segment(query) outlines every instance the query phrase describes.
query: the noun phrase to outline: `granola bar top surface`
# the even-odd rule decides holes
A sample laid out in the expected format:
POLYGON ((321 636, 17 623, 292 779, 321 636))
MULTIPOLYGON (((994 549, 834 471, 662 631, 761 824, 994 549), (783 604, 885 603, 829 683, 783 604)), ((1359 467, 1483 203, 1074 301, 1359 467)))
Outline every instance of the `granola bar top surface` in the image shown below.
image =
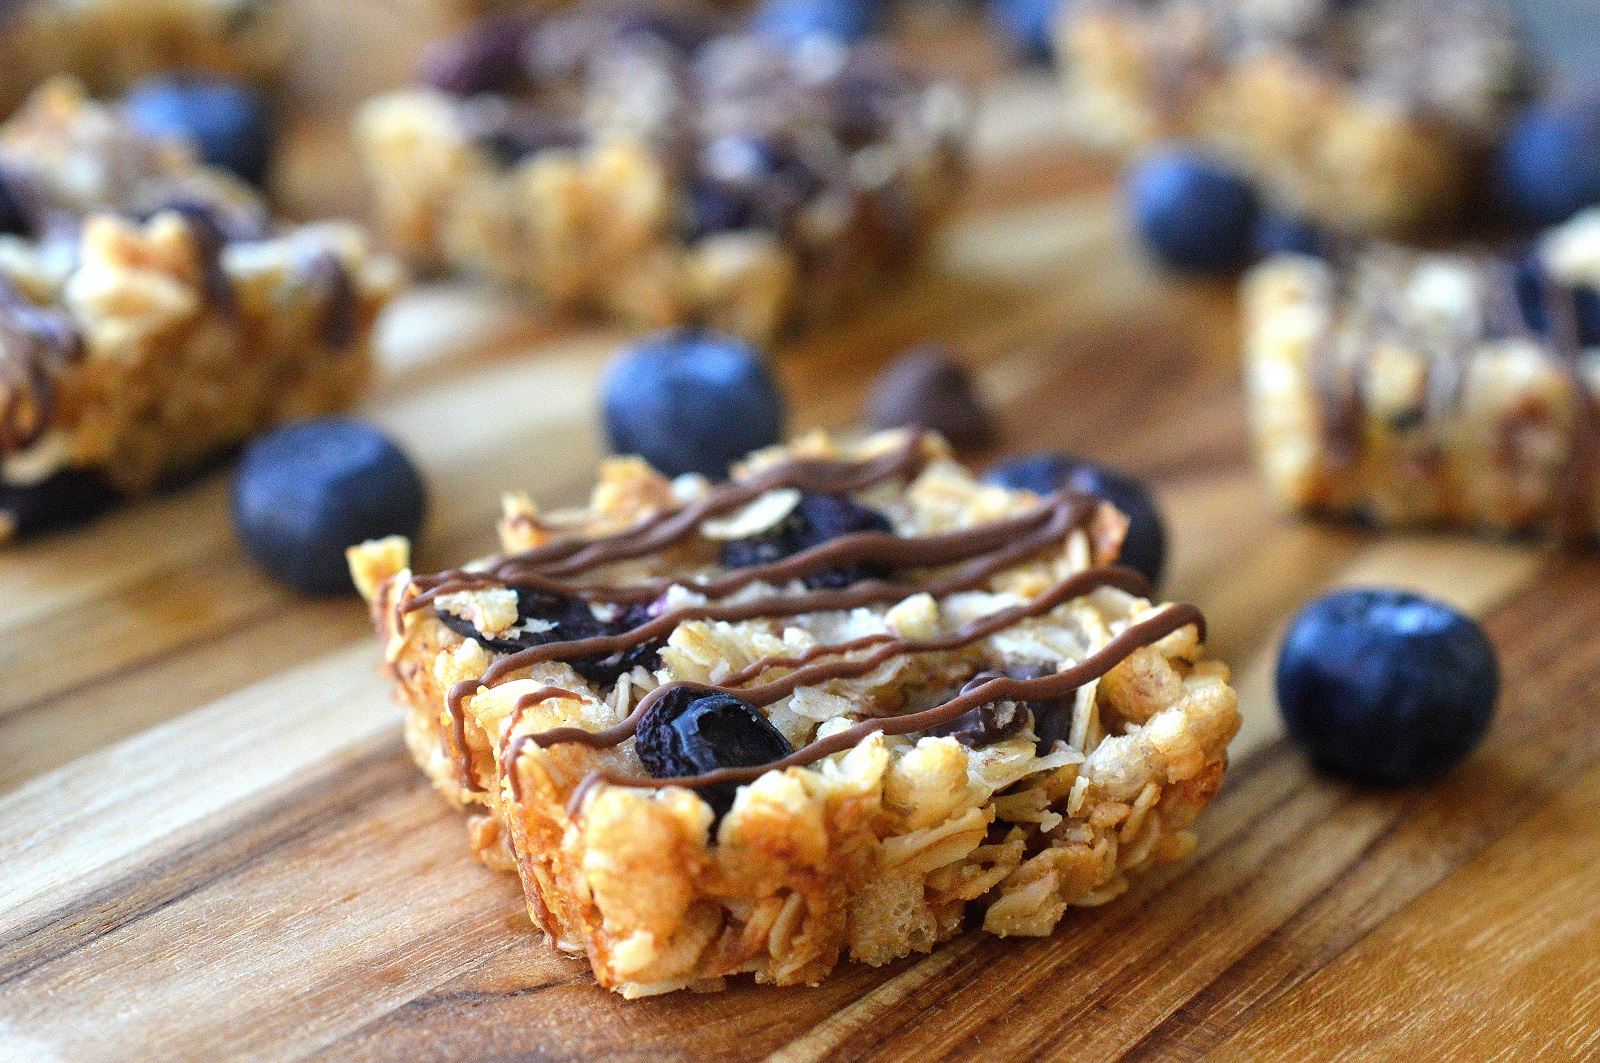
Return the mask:
POLYGON ((931 436, 883 435, 847 451, 823 437, 754 456, 732 483, 715 489, 693 476, 669 483, 633 461, 609 465, 588 512, 546 516, 515 499, 501 528, 508 555, 435 576, 412 576, 401 545, 377 542, 352 552, 356 580, 370 599, 402 699, 412 707, 407 732, 414 756, 451 800, 487 811, 473 835, 485 862, 520 870, 534 919, 565 949, 586 952, 601 983, 635 996, 747 973, 780 982, 819 980, 843 952, 878 964, 956 933, 965 902, 983 897, 995 933, 1048 933, 1068 906, 1109 900, 1145 864, 1185 852, 1188 826, 1215 790, 1238 719, 1225 668, 1203 658, 1204 619, 1190 605, 1152 606, 1143 577, 1112 565, 1126 522, 1098 499, 1068 493, 1046 498, 976 484, 931 436), (734 697, 770 722, 790 751, 758 763, 653 777, 640 755, 656 713, 684 695, 734 697), (774 555, 770 547, 817 496, 873 508, 886 524, 774 555), (596 862, 632 859, 657 864, 687 901, 669 917, 641 914, 631 886, 597 899, 596 862), (800 785, 823 850, 803 871, 790 859, 750 852, 778 842, 764 794, 800 785), (752 916, 796 889, 815 930, 802 946, 754 949, 752 916), (897 858, 951 816, 963 821, 949 859, 902 868, 897 858), (1105 845, 1107 831, 1144 795, 1121 859, 1105 845), (618 853, 623 819, 668 850, 618 853), (933 760, 973 784, 920 775, 933 760), (766 864, 740 873, 767 879, 729 882, 730 862, 766 864), (1028 796, 997 794, 1028 779, 1028 796), (1028 846, 1054 854, 1028 865, 1028 846))
POLYGON ((1359 96, 1450 124, 1462 136, 1481 141, 1495 133, 1525 76, 1523 51, 1510 13, 1492 0, 1432 0, 1423 4, 1401 0, 1177 0, 1093 0, 1066 13, 1065 19, 1111 15, 1143 24, 1157 35, 1166 94, 1175 106, 1196 81, 1214 77, 1218 68, 1274 56, 1292 56, 1296 61, 1348 85, 1359 96))
POLYGON ((1470 525, 1509 531, 1549 533, 1574 544, 1591 542, 1600 526, 1600 426, 1594 396, 1600 384, 1600 349, 1584 346, 1578 313, 1600 290, 1600 212, 1589 212, 1547 233, 1522 265, 1488 253, 1427 253, 1375 246, 1335 263, 1288 255, 1266 262, 1245 279, 1248 379, 1259 460, 1276 495, 1296 509, 1361 515, 1380 524, 1470 525))
POLYGON ((67 469, 93 469, 121 491, 141 491, 204 460, 220 446, 241 441, 270 420, 331 410, 349 402, 371 365, 366 343, 372 319, 400 282, 396 263, 370 254, 362 231, 347 223, 277 226, 256 194, 227 175, 200 165, 187 146, 141 134, 113 107, 92 102, 77 83, 61 79, 41 87, 0 130, 0 190, 9 215, 0 243, 0 488, 27 488, 67 469))

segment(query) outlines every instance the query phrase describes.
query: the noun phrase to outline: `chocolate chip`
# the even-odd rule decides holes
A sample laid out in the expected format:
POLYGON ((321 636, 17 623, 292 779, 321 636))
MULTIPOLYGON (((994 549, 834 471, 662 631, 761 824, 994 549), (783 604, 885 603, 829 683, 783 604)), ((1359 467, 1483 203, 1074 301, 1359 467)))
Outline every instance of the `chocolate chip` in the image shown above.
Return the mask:
POLYGON ((938 345, 925 345, 911 350, 896 359, 880 374, 868 402, 868 419, 877 428, 918 426, 937 431, 956 446, 978 446, 994 440, 995 432, 992 418, 977 398, 969 372, 938 345))
POLYGON ((523 78, 523 50, 529 31, 528 23, 520 17, 503 16, 484 20, 461 34, 435 42, 425 51, 420 64, 420 80, 442 92, 462 98, 487 93, 514 90, 523 78))

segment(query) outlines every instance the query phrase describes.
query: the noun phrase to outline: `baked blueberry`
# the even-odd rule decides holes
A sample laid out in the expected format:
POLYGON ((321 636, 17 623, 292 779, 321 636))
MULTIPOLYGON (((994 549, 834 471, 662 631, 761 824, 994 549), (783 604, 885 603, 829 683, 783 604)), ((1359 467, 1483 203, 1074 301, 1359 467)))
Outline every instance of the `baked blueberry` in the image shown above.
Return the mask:
POLYGON ((1331 773, 1365 783, 1401 786, 1434 778, 1463 760, 1479 744, 1491 721, 1499 691, 1499 669, 1494 649, 1479 625, 1445 604, 1407 591, 1358 589, 1332 593, 1310 604, 1292 621, 1277 666, 1277 696, 1287 730, 1318 766, 1331 773))
POLYGON ((486 18, 459 34, 433 42, 424 50, 419 66, 420 79, 426 84, 452 96, 466 98, 483 93, 515 90, 523 79, 523 54, 530 28, 526 19, 512 15, 486 18))
MULTIPOLYGON (((654 778, 680 778, 706 774, 724 768, 756 767, 777 761, 793 752, 791 744, 758 710, 730 694, 710 693, 690 686, 672 689, 646 711, 638 725, 635 750, 646 771, 654 778)), ((721 783, 698 788, 699 793, 720 817, 731 808, 737 793, 737 784, 721 783)))
POLYGON ((752 24, 758 32, 787 46, 795 46, 807 41, 819 39, 845 43, 854 43, 868 36, 877 26, 879 19, 877 5, 871 0, 764 0, 753 15, 752 24))
POLYGON ((1600 345, 1600 293, 1588 286, 1571 287, 1559 286, 1552 288, 1548 274, 1535 253, 1526 256, 1519 262, 1516 273, 1517 300, 1525 323, 1530 330, 1541 335, 1549 335, 1551 301, 1557 299, 1569 300, 1566 310, 1572 314, 1579 344, 1583 346, 1600 345))
POLYGON ((1137 166, 1128 178, 1127 194, 1134 224, 1143 242, 1162 263, 1176 270, 1204 273, 1230 273, 1248 265, 1259 209, 1257 197, 1252 185, 1235 172, 1214 161, 1180 148, 1164 148, 1137 166))
POLYGON ((426 509, 425 487, 414 465, 397 446, 372 427, 346 418, 324 418, 291 423, 260 438, 244 452, 233 487, 232 513, 236 531, 247 552, 273 577, 305 593, 333 593, 352 589, 344 551, 353 544, 394 534, 416 536, 426 509))
POLYGON ((778 442, 784 432, 785 404, 766 358, 742 340, 695 330, 671 330, 648 337, 623 352, 612 364, 603 383, 603 418, 613 451, 639 455, 668 476, 696 472, 714 478, 724 478, 729 464, 747 453, 778 442))
POLYGON ((1160 510, 1148 488, 1139 480, 1102 464, 1055 452, 1041 452, 1007 460, 990 468, 983 476, 986 482, 1012 489, 1029 490, 1043 496, 1066 488, 1092 494, 1111 502, 1130 522, 1121 553, 1120 563, 1143 574, 1153 586, 1159 586, 1166 559, 1166 533, 1160 510))
POLYGON ((1321 229, 1305 218, 1265 210, 1257 217, 1252 236, 1253 254, 1259 259, 1281 254, 1295 254, 1325 258, 1328 252, 1328 241, 1321 229))
POLYGON ((1030 62, 1045 63, 1051 59, 1053 52, 1053 27, 1063 0, 990 0, 988 11, 989 20, 1002 42, 1019 57, 1030 62))
MULTIPOLYGON (((495 651, 508 654, 541 645, 617 635, 636 628, 651 619, 648 608, 640 605, 613 608, 611 617, 603 620, 587 602, 525 588, 518 590, 518 624, 509 631, 492 637, 477 630, 469 620, 444 610, 435 610, 436 616, 450 629, 495 651)), ((659 665, 660 640, 651 640, 608 655, 580 658, 568 662, 576 673, 593 683, 603 686, 614 683, 620 676, 639 665, 652 670, 659 665)))
POLYGON ((1508 210, 1519 219, 1538 225, 1554 225, 1586 207, 1600 202, 1600 97, 1592 95, 1536 102, 1513 123, 1506 134, 1499 153, 1497 180, 1499 193, 1508 210))
MULTIPOLYGON (((754 536, 728 541, 722 547, 721 560, 728 568, 741 568, 771 563, 845 535, 866 532, 892 532, 892 526, 884 515, 845 497, 803 492, 794 509, 778 524, 754 536)), ((803 578, 804 585, 813 589, 840 589, 867 578, 883 578, 889 574, 886 566, 870 563, 855 563, 811 573, 803 578)))
POLYGON ((169 75, 144 80, 131 87, 122 104, 133 124, 151 134, 190 140, 206 164, 226 170, 258 188, 266 183, 273 142, 271 122, 266 102, 254 88, 236 81, 197 75, 169 75))
POLYGON ((13 536, 22 537, 81 524, 112 508, 123 496, 94 470, 66 470, 54 474, 37 483, 22 485, 0 483, 0 540, 13 536))

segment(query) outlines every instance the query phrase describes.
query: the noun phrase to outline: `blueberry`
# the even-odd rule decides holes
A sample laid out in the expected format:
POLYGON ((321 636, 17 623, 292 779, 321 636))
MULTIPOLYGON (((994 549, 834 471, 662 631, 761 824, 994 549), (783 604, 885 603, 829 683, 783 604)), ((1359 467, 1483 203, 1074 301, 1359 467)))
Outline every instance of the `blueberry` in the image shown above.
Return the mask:
POLYGON ((988 10, 989 20, 1004 43, 1017 55, 1027 61, 1041 63, 1049 62, 1053 53, 1053 28, 1063 0, 990 0, 988 10))
MULTIPOLYGON (((844 535, 866 532, 892 532, 892 525, 881 513, 844 497, 804 492, 794 510, 779 524, 757 535, 725 543, 721 554, 723 565, 735 569, 771 563, 844 535)), ((805 585, 813 589, 840 589, 867 578, 882 578, 889 573, 885 566, 869 563, 856 563, 812 573, 804 578, 805 585)))
POLYGON ((1280 710, 1288 731, 1321 769, 1358 781, 1383 785, 1403 785, 1435 778, 1464 759, 1479 744, 1491 721, 1499 691, 1499 670, 1494 649, 1478 624, 1442 603, 1405 591, 1359 589, 1332 593, 1310 604, 1292 622, 1278 663, 1276 683, 1280 710))
POLYGON ((134 124, 152 135, 180 137, 192 142, 205 163, 231 172, 246 182, 259 187, 265 185, 273 141, 268 105, 257 91, 242 83, 225 79, 197 76, 164 76, 140 81, 128 93, 123 103, 126 114, 134 124))
POLYGON ((291 423, 257 439, 243 454, 233 488, 232 511, 236 531, 248 553, 272 576, 305 593, 347 592, 352 586, 344 554, 347 547, 392 534, 414 536, 421 524, 426 505, 424 485, 415 467, 402 451, 372 427, 345 418, 325 418, 291 423))
POLYGON ((1578 343, 1583 346, 1600 345, 1600 293, 1588 286, 1550 291, 1548 277, 1535 252, 1524 257, 1518 264, 1515 277, 1517 301, 1527 328, 1536 334, 1548 335, 1550 325, 1548 299, 1572 297, 1578 343))
MULTIPOLYGON (((587 602, 564 598, 532 589, 518 589, 518 624, 509 632, 491 638, 479 631, 466 619, 446 611, 436 609, 435 614, 450 629, 495 651, 508 654, 541 645, 617 635, 646 623, 651 617, 646 606, 633 606, 619 610, 611 620, 601 620, 587 602)), ((601 686, 612 684, 623 674, 638 666, 653 670, 659 665, 660 640, 649 640, 608 655, 577 658, 567 662, 579 676, 601 686)))
POLYGON ((1127 192, 1136 228, 1150 251, 1167 266, 1177 270, 1207 273, 1229 273, 1248 264, 1259 208, 1255 191, 1245 179, 1220 164, 1178 148, 1166 148, 1138 165, 1129 176, 1127 192))
POLYGON ((1581 97, 1536 102, 1511 125, 1500 148, 1497 171, 1498 192, 1507 209, 1518 219, 1541 226, 1559 223, 1585 207, 1600 202, 1600 96, 1581 97))
POLYGON ((879 23, 879 12, 873 0, 764 0, 753 15, 752 24, 758 32, 786 46, 795 46, 809 40, 821 39, 853 44, 868 36, 879 23))
POLYGON ((1008 460, 993 467, 983 476, 986 482, 1016 490, 1030 490, 1043 496, 1064 489, 1073 489, 1101 497, 1120 510, 1130 522, 1122 548, 1120 563, 1143 574, 1154 587, 1159 585, 1164 568, 1166 553, 1166 534, 1160 511, 1147 487, 1133 477, 1103 465, 1060 453, 1042 452, 1008 460))
POLYGON ((91 470, 64 470, 37 483, 26 485, 0 484, 0 541, 10 535, 27 536, 81 524, 112 508, 123 496, 99 474, 91 470))
POLYGON ((638 454, 668 476, 694 471, 716 479, 725 476, 729 464, 751 451, 778 442, 784 432, 785 404, 766 358, 743 341, 706 332, 671 330, 648 337, 624 352, 610 367, 603 384, 603 413, 610 444, 615 452, 638 454))
POLYGON ((1329 250, 1327 237, 1313 222, 1303 218, 1271 212, 1262 212, 1258 217, 1252 233, 1253 255, 1259 259, 1281 254, 1294 254, 1325 258, 1329 250))
POLYGON ((28 216, 11 187, 11 182, 4 170, 0 170, 0 235, 26 236, 30 228, 28 216))
POLYGON ((421 81, 444 93, 461 98, 465 98, 484 93, 514 90, 523 78, 523 51, 528 40, 530 28, 526 20, 516 15, 485 18, 459 34, 433 42, 423 51, 419 72, 421 81))
MULTIPOLYGON (((759 711, 734 696, 687 687, 674 688, 648 709, 639 722, 635 749, 645 769, 655 778, 679 778, 704 774, 723 768, 756 767, 777 761, 793 752, 790 743, 759 711)), ((719 816, 730 810, 738 790, 737 784, 714 784, 697 790, 719 816)))

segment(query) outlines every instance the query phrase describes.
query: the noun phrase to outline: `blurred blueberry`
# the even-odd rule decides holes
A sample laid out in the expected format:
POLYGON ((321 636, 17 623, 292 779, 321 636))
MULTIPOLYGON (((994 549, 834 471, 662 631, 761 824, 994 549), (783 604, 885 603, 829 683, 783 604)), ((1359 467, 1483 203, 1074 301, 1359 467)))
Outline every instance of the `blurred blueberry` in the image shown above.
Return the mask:
POLYGON ((1258 210, 1257 197, 1251 185, 1239 175, 1215 162, 1179 148, 1165 148, 1136 167, 1128 178, 1128 194, 1135 225, 1147 248, 1168 267, 1192 272, 1227 273, 1243 268, 1249 262, 1258 210))
POLYGON ((1332 593, 1312 603, 1292 621, 1277 667, 1277 696, 1287 730, 1321 769, 1356 781, 1384 785, 1405 785, 1435 778, 1464 759, 1479 743, 1491 722, 1499 692, 1499 669, 1494 649, 1479 625, 1442 603, 1404 591, 1359 589, 1332 593))
POLYGON ((1119 563, 1142 573, 1154 587, 1159 585, 1164 569, 1166 554, 1166 534, 1159 508, 1147 487, 1137 479, 1104 465, 1057 452, 1041 452, 1007 460, 990 468, 982 477, 986 482, 1016 490, 1029 490, 1044 496, 1066 488, 1099 496, 1111 503, 1129 519, 1129 526, 1119 563))
POLYGON ((1064 0, 989 0, 988 16, 1001 40, 1018 56, 1030 62, 1045 63, 1051 59, 1053 52, 1053 27, 1064 0))
POLYGON ((1326 257, 1328 246, 1326 235, 1314 223, 1304 218, 1264 210, 1257 218, 1252 237, 1254 256, 1260 259, 1281 254, 1294 254, 1318 257, 1326 257))
MULTIPOLYGON (((1547 301, 1550 297, 1566 298, 1566 288, 1554 293, 1547 291, 1548 278, 1536 251, 1527 255, 1518 263, 1515 280, 1518 303, 1527 327, 1536 334, 1549 335, 1549 307, 1547 301)), ((1570 289, 1575 300, 1573 305, 1578 341, 1583 347, 1600 345, 1600 293, 1591 287, 1582 286, 1570 289)))
POLYGON ((0 235, 27 236, 29 228, 27 215, 10 186, 10 182, 4 170, 0 168, 0 235))
POLYGON ((1514 122, 1503 140, 1498 162, 1498 190, 1507 208, 1516 218, 1537 225, 1557 224, 1587 206, 1600 203, 1600 93, 1535 103, 1514 122))
POLYGON ((264 186, 269 167, 273 141, 270 119, 265 101, 256 90, 240 82, 211 77, 169 75, 143 80, 132 87, 122 103, 131 122, 150 134, 184 138, 194 144, 204 163, 229 171, 254 186, 264 186))
POLYGON ((752 17, 752 24, 756 31, 786 46, 796 46, 807 40, 819 38, 845 43, 854 43, 868 36, 878 25, 879 15, 876 0, 763 0, 752 17))
POLYGON ((426 489, 413 463, 395 444, 369 425, 343 418, 331 417, 291 423, 259 438, 243 453, 233 488, 232 511, 236 531, 245 549, 271 576, 303 592, 321 594, 352 589, 344 550, 366 540, 397 534, 415 537, 426 510, 426 489))
POLYGON ((603 417, 613 451, 639 455, 668 476, 694 471, 716 479, 726 476, 728 465, 751 451, 778 442, 784 432, 785 404, 766 358, 742 340, 701 331, 671 330, 647 337, 626 350, 612 363, 603 383, 603 417))

